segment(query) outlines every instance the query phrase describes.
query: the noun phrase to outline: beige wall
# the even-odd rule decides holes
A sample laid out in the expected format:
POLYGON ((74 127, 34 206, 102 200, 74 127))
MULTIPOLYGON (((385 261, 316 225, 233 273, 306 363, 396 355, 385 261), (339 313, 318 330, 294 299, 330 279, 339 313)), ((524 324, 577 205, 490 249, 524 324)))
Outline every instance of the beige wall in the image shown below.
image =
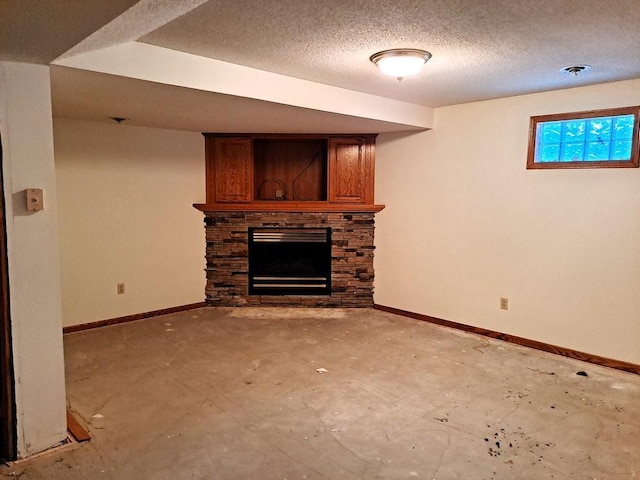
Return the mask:
POLYGON ((530 115, 640 104, 640 80, 629 81, 455 106, 436 109, 434 130, 412 135, 381 135, 378 140, 376 202, 388 205, 377 217, 376 239, 376 303, 503 332, 621 360, 640 364, 640 169, 609 169, 526 171, 525 167, 530 115), (509 311, 499 310, 499 297, 509 297, 509 311))
POLYGON ((65 326, 91 322, 203 301, 205 280, 203 215, 192 207, 192 203, 204 203, 204 140, 200 134, 128 126, 124 124, 87 122, 62 119, 54 119, 55 151, 59 206, 63 322, 65 326), (117 283, 125 283, 125 295, 117 295, 117 283))
POLYGON ((66 438, 65 392, 60 297, 60 274, 55 177, 49 75, 49 67, 9 62, 0 62, 0 131, 2 138, 4 185, 6 211, 10 307, 15 383, 18 456, 24 457, 46 449, 59 443, 66 438), (25 192, 26 188, 43 188, 45 209, 35 213, 26 211, 25 192))

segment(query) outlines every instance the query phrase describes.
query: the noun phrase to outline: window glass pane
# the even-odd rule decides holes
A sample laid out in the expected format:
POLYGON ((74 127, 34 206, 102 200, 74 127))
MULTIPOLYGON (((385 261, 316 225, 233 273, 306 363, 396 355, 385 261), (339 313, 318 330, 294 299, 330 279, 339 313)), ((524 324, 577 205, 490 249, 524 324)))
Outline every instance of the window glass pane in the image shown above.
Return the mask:
POLYGON ((559 161, 560 153, 560 144, 549 144, 545 145, 541 145, 539 149, 538 156, 538 161, 543 162, 555 162, 559 161))
POLYGON ((591 161, 596 161, 609 160, 609 154, 610 146, 611 142, 596 141, 598 142, 587 142, 587 149, 586 160, 591 161))
POLYGON ((563 143, 562 150, 561 161, 580 161, 584 160, 584 145, 586 144, 582 143, 563 143))
POLYGON ((601 117, 599 118, 595 118, 588 121, 588 135, 587 137, 588 141, 601 141, 607 140, 611 138, 611 131, 612 117, 601 117))
POLYGON ((541 130, 539 133, 539 138, 541 143, 559 143, 561 140, 562 122, 548 122, 541 124, 542 126, 541 130))
POLYGON ((614 119, 614 138, 619 139, 631 139, 633 134, 634 120, 634 115, 624 115, 614 119))
POLYGON ((574 121, 568 121, 564 122, 564 132, 562 142, 574 142, 578 141, 583 142, 585 141, 586 120, 576 120, 574 121))
POLYGON ((611 154, 611 160, 630 160, 631 158, 632 140, 627 140, 625 141, 617 141, 613 142, 611 154))

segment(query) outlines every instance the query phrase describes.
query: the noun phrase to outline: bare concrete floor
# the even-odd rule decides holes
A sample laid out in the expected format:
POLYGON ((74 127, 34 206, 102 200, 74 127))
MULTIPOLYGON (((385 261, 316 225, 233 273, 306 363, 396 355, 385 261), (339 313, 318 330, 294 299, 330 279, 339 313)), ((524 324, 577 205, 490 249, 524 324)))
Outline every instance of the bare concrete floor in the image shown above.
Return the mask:
POLYGON ((3 475, 27 479, 413 479, 632 479, 640 477, 640 377, 372 310, 207 308, 65 336, 68 402, 89 427, 94 440, 0 470, 3 475))

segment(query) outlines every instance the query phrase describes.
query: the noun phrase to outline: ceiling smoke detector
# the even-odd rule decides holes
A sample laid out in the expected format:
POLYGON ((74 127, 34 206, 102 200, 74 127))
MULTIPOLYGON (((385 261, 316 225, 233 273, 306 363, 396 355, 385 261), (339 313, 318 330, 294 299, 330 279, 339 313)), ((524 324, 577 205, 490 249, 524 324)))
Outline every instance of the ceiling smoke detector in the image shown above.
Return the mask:
POLYGON ((429 52, 417 49, 401 48, 377 52, 370 57, 370 61, 376 65, 382 73, 396 78, 400 81, 405 77, 419 73, 423 66, 432 56, 429 52))
POLYGON ((570 66, 567 66, 560 69, 560 73, 567 74, 571 74, 574 76, 578 76, 578 74, 585 72, 591 69, 591 65, 574 65, 570 66))

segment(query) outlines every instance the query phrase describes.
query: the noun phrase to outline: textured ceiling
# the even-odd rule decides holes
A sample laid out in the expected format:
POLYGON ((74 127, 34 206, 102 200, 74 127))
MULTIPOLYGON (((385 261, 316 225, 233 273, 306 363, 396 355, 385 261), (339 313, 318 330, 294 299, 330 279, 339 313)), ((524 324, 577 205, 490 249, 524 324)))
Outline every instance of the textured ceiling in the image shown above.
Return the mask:
POLYGON ((108 22, 112 20, 137 2, 137 0, 112 0, 96 2, 69 0, 0 0, 0 59, 5 60, 32 63, 48 64, 108 22))
POLYGON ((158 29, 143 36, 139 41, 296 77, 428 106, 437 106, 640 77, 640 10, 638 0, 620 0, 608 2, 600 0, 429 0, 423 1, 401 0, 324 0, 314 1, 288 0, 219 0, 208 2, 158 29), (421 75, 401 81, 379 75, 367 58, 376 51, 398 47, 422 48, 434 54, 421 75), (561 74, 557 71, 567 64, 592 64, 592 71, 577 77, 561 74))
POLYGON ((66 57, 105 48, 116 44, 133 41, 145 34, 156 29, 202 4, 208 0, 140 0, 120 16, 104 26, 66 52, 61 56, 66 57))
MULTIPOLYGON (((0 0, 0 59, 47 64, 62 58, 136 41, 369 94, 432 107, 640 77, 640 0, 421 0, 106 0, 0 0), (434 54, 421 74, 398 81, 380 74, 367 58, 376 51, 399 47, 422 48, 434 54), (557 72, 562 67, 573 64, 591 64, 592 70, 576 77, 557 72)), ((129 79, 85 74, 79 69, 52 70, 52 86, 55 115, 95 120, 110 116, 138 116, 131 123, 168 128, 229 131, 251 123, 253 131, 268 131, 293 125, 303 129, 323 129, 349 128, 353 131, 392 131, 400 127, 393 124, 212 93, 184 91, 129 79), (184 101, 160 101, 159 93, 184 101), (276 127, 271 118, 287 120, 276 127), (210 109, 195 107, 208 102, 210 109)))

